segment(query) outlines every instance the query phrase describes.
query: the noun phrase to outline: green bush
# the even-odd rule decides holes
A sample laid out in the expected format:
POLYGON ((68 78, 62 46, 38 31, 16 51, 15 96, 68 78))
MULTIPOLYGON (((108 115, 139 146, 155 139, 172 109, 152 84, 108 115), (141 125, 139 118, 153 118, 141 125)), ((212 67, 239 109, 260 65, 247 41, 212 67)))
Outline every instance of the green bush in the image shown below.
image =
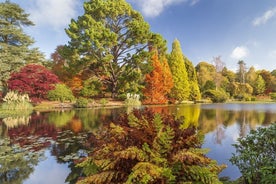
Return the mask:
POLYGON ((265 184, 276 183, 276 138, 275 134, 276 130, 276 123, 275 123, 268 127, 262 127, 251 131, 250 134, 243 138, 238 138, 238 143, 233 145, 236 149, 236 153, 231 157, 230 162, 236 165, 239 169, 242 174, 242 178, 246 184, 260 184, 258 183, 265 184))
POLYGON ((58 101, 62 102, 69 101, 71 102, 75 100, 75 98, 70 88, 68 87, 64 84, 57 84, 56 86, 55 84, 55 89, 48 92, 48 99, 52 101, 58 101))
POLYGON ((103 98, 98 102, 102 105, 105 106, 108 102, 108 100, 104 98, 103 98))
POLYGON ((81 97, 80 98, 79 97, 74 105, 76 108, 87 108, 88 106, 88 99, 81 97))
POLYGON ((18 93, 14 91, 9 91, 3 99, 4 103, 2 105, 2 109, 9 110, 21 110, 32 109, 33 107, 31 103, 30 102, 29 96, 27 94, 23 94, 23 95, 18 93))
POLYGON ((221 103, 226 101, 229 97, 228 95, 224 90, 220 89, 221 90, 208 90, 204 93, 204 97, 210 98, 213 103, 221 103))
POLYGON ((270 96, 272 100, 276 100, 276 92, 272 93, 270 93, 270 96))

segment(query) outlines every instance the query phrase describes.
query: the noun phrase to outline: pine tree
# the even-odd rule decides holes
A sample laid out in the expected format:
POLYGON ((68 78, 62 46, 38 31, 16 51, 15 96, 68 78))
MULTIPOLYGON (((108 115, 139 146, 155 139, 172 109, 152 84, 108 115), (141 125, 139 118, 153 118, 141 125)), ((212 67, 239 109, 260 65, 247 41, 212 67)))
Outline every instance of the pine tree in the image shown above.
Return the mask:
POLYGON ((131 80, 140 81, 134 76, 138 76, 141 68, 145 65, 144 58, 147 52, 148 43, 153 38, 148 23, 145 22, 141 14, 133 9, 125 0, 97 0, 95 1, 88 1, 84 2, 84 15, 79 16, 77 20, 72 20, 66 32, 71 39, 67 47, 70 48, 71 52, 76 54, 76 60, 82 68, 81 67, 79 73, 86 69, 90 70, 93 76, 95 76, 104 83, 111 94, 112 98, 116 97, 121 89, 119 87, 125 87, 126 83, 131 84, 131 80))
POLYGON ((29 48, 34 42, 32 38, 23 32, 23 26, 30 26, 35 25, 28 18, 29 14, 26 14, 22 8, 18 5, 9 1, 4 1, 6 2, 0 3, 0 62, 0 87, 6 87, 7 83, 6 83, 9 78, 11 73, 15 71, 18 71, 20 67, 24 66, 26 63, 41 61, 44 56, 36 49, 31 49, 29 48))
POLYGON ((187 71, 185 65, 183 55, 181 48, 180 43, 177 39, 173 42, 172 49, 169 60, 169 64, 173 78, 174 85, 170 94, 170 97, 178 101, 188 100, 190 96, 190 88, 187 71))

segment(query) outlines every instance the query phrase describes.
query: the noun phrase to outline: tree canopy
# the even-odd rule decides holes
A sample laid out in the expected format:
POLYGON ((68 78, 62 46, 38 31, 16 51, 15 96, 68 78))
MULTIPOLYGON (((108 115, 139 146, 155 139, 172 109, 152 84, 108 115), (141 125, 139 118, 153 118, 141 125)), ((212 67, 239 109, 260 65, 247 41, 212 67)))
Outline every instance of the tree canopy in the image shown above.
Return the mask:
POLYGON ((29 48, 35 42, 31 37, 24 33, 23 27, 32 26, 34 25, 33 22, 28 19, 29 15, 18 5, 9 1, 4 1, 6 2, 0 3, 0 62, 0 87, 6 87, 6 82, 10 76, 12 72, 16 71, 27 63, 30 62, 37 62, 37 59, 40 59, 44 57, 38 50, 37 48, 29 48))
POLYGON ((130 82, 134 73, 139 73, 141 68, 144 63, 145 59, 143 59, 146 53, 146 49, 153 36, 150 30, 148 23, 145 22, 141 14, 133 9, 125 0, 99 0, 93 1, 91 0, 84 3, 84 14, 76 20, 72 20, 71 23, 66 31, 71 40, 67 46, 75 55, 75 62, 83 66, 80 70, 89 69, 93 75, 99 78, 108 88, 112 94, 112 97, 116 97, 120 86, 125 86, 120 83, 130 82), (127 82, 125 78, 130 78, 127 82))
POLYGON ((173 78, 174 85, 170 94, 170 97, 173 98, 178 101, 188 100, 190 95, 190 87, 188 79, 188 76, 186 68, 184 61, 183 54, 181 48, 180 42, 178 40, 174 40, 172 47, 172 50, 169 59, 169 63, 171 70, 173 78))

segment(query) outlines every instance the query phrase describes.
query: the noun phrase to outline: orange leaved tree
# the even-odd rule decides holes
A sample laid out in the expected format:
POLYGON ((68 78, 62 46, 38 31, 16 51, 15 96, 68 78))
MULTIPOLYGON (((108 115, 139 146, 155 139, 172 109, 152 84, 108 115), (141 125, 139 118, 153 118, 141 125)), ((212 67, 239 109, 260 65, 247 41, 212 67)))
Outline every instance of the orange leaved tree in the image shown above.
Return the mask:
POLYGON ((167 94, 168 94, 173 86, 172 76, 167 61, 165 57, 162 57, 162 62, 160 62, 157 51, 156 50, 151 60, 151 62, 153 69, 150 73, 146 75, 145 79, 146 87, 144 91, 143 90, 145 99, 143 102, 145 104, 163 104, 168 102, 167 94))

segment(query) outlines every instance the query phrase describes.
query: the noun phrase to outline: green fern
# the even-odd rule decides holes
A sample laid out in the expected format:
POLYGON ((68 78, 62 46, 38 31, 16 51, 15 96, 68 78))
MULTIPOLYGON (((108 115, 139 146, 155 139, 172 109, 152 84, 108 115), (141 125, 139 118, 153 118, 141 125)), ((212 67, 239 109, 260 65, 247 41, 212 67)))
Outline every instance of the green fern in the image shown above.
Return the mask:
POLYGON ((130 114, 122 116, 117 120, 104 127, 95 135, 94 146, 94 150, 88 160, 78 165, 84 169, 86 176, 85 180, 80 180, 79 183, 122 183, 131 184, 129 183, 148 184, 190 183, 215 184, 220 183, 218 179, 218 175, 224 167, 219 165, 214 161, 204 155, 209 151, 200 148, 202 143, 202 136, 193 126, 186 129, 181 129, 181 121, 172 116, 163 116, 160 114, 155 114, 147 109, 143 110, 135 110, 130 114))

